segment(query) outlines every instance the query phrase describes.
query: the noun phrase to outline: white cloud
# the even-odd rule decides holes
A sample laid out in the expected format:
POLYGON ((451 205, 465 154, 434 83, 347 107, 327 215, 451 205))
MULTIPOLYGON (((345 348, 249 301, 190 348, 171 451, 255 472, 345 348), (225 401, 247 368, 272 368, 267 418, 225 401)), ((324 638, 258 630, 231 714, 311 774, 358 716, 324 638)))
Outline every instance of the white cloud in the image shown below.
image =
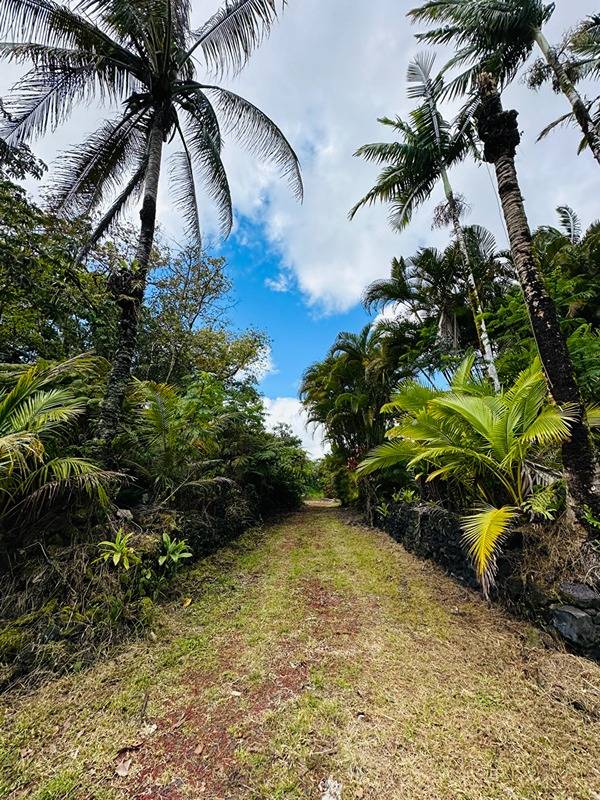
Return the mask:
MULTIPOLYGON (((280 252, 284 270, 288 270, 309 304, 324 312, 344 311, 357 303, 365 284, 388 273, 391 257, 412 254, 419 245, 445 245, 449 233, 430 230, 431 212, 441 196, 434 197, 401 236, 390 231, 385 208, 365 209, 351 224, 346 217, 349 209, 372 185, 378 169, 351 156, 359 145, 384 138, 385 132, 376 121, 381 115, 406 115, 410 109, 404 77, 407 61, 420 48, 413 39, 414 30, 404 16, 407 6, 397 0, 376 0, 370 3, 335 0, 290 0, 283 16, 239 78, 227 84, 263 109, 280 125, 301 156, 306 191, 304 205, 298 205, 270 167, 258 164, 234 142, 227 140, 224 156, 237 212, 264 226, 269 243, 280 252)), ((518 165, 531 225, 552 222, 555 206, 568 203, 588 222, 599 215, 597 196, 598 172, 589 152, 577 157, 578 132, 571 128, 559 130, 538 144, 537 133, 550 121, 564 113, 566 101, 546 87, 536 94, 517 81, 506 93, 505 104, 519 109, 523 142, 518 155, 518 165)), ((507 243, 490 169, 470 163, 458 168, 452 177, 456 190, 465 195, 473 210, 470 219, 493 230, 501 247, 507 243)), ((79 140, 95 126, 103 114, 94 107, 80 107, 68 124, 34 148, 48 161, 56 151, 79 140)), ((552 41, 581 18, 597 10, 597 0, 560 4, 547 30, 552 41)), ((159 213, 165 232, 182 241, 182 219, 169 201, 165 168, 159 201, 159 213)), ((194 0, 193 23, 195 27, 220 4, 217 0, 194 0)), ((215 231, 215 216, 206 197, 200 196, 204 224, 209 235, 215 231)), ((4 93, 18 71, 3 64, 0 94, 4 93)))
POLYGON ((265 281, 265 285, 273 291, 279 293, 284 293, 289 292, 292 286, 292 282, 288 273, 281 272, 274 278, 267 278, 265 281))
POLYGON ((323 442, 324 431, 321 427, 308 423, 307 414, 299 400, 295 398, 287 397, 269 398, 265 397, 263 400, 265 408, 268 428, 272 429, 279 423, 284 423, 290 426, 295 434, 301 439, 304 447, 312 458, 321 458, 327 450, 323 442))

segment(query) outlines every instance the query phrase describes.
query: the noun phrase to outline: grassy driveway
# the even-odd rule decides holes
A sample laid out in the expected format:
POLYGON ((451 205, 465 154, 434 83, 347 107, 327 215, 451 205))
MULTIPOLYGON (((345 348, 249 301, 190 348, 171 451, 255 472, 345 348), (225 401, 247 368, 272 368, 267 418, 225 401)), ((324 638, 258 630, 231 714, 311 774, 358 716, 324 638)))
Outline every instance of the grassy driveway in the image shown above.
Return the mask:
POLYGON ((250 532, 232 546, 191 568, 178 585, 178 597, 160 610, 151 639, 128 644, 110 660, 78 675, 58 680, 25 697, 6 697, 2 711, 0 796, 38 800, 105 800, 123 798, 182 800, 335 798, 384 800, 484 800, 534 798, 541 800, 598 800, 600 793, 600 667, 585 660, 546 648, 537 630, 507 617, 380 534, 347 523, 337 508, 313 506, 261 531, 250 532))

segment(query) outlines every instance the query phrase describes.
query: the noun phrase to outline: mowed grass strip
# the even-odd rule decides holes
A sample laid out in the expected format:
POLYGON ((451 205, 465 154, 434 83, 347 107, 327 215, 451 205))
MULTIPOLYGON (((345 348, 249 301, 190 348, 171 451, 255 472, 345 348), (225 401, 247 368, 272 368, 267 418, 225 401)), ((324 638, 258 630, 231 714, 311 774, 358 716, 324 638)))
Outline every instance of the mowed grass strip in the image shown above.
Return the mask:
POLYGON ((134 642, 89 671, 53 682, 26 697, 6 696, 3 708, 0 796, 56 800, 131 798, 270 798, 320 798, 323 781, 330 777, 343 785, 343 798, 442 799, 539 798, 596 800, 600 795, 600 668, 592 662, 545 648, 537 630, 486 606, 480 597, 448 579, 434 566, 417 560, 384 535, 347 522, 338 509, 313 507, 260 531, 250 532, 230 547, 191 568, 180 580, 177 592, 194 600, 185 610, 178 598, 160 609, 155 641, 134 642), (116 775, 118 760, 130 761, 127 776, 116 775))

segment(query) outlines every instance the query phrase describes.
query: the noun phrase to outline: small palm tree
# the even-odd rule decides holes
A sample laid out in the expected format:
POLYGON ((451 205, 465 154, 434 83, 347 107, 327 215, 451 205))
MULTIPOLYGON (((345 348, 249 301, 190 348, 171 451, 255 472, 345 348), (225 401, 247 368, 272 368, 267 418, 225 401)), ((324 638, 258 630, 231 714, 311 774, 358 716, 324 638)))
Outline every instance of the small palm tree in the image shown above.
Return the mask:
MULTIPOLYGON (((555 3, 546 3, 541 0, 430 0, 408 13, 414 20, 431 22, 442 26, 417 37, 426 42, 457 45, 457 52, 449 64, 456 65, 468 64, 468 69, 453 82, 451 89, 461 92, 483 71, 493 72, 503 85, 512 78, 537 45, 558 87, 568 101, 593 155, 600 165, 600 131, 591 116, 588 103, 580 94, 558 54, 545 37, 543 29, 555 10, 555 3)), ((589 29, 593 32, 588 42, 593 42, 596 28, 592 21, 589 29)))
POLYGON ((408 277, 407 265, 404 259, 392 258, 390 277, 374 281, 365 290, 362 300, 365 309, 370 313, 374 311, 383 311, 390 305, 398 306, 405 303, 418 320, 420 320, 420 300, 416 295, 408 277))
POLYGON ((466 360, 456 374, 449 392, 441 392, 413 383, 404 386, 382 410, 398 418, 397 425, 388 434, 390 441, 375 449, 361 464, 359 471, 364 474, 402 464, 427 476, 428 482, 437 478, 457 480, 483 506, 463 520, 464 539, 486 593, 493 579, 497 549, 519 513, 537 511, 549 517, 554 492, 548 489, 556 483, 559 472, 540 465, 539 452, 560 445, 570 436, 571 410, 548 403, 545 379, 538 359, 520 375, 511 388, 492 395, 487 387, 471 377, 472 358, 466 360))
POLYGON ((460 119, 454 125, 443 119, 437 104, 445 86, 441 76, 431 77, 435 56, 417 55, 409 66, 407 76, 410 85, 409 96, 423 102, 410 116, 410 122, 385 118, 379 120, 382 124, 392 127, 401 138, 401 142, 368 144, 360 148, 355 154, 384 167, 376 184, 350 213, 352 219, 361 207, 378 201, 390 204, 392 209, 390 219, 394 227, 401 229, 409 224, 415 210, 429 198, 438 183, 442 183, 446 199, 446 211, 441 216, 449 220, 453 228, 463 261, 463 271, 469 287, 469 294, 484 358, 490 378, 497 390, 499 382, 486 324, 472 271, 470 255, 461 221, 461 201, 454 193, 449 177, 449 170, 467 156, 473 147, 473 129, 468 119, 460 119))
POLYGON ((39 364, 28 367, 10 367, 1 378, 5 388, 0 389, 0 524, 5 525, 10 521, 14 527, 25 516, 32 518, 39 517, 53 505, 71 495, 86 494, 89 498, 104 504, 108 502, 106 486, 116 475, 102 470, 93 462, 79 457, 53 455, 53 445, 56 440, 65 435, 86 410, 87 401, 75 393, 72 387, 60 384, 67 376, 89 376, 97 369, 98 361, 84 354, 52 367, 39 364))
POLYGON ((218 209, 224 235, 229 233, 233 221, 229 184, 221 158, 223 141, 222 128, 238 137, 258 157, 271 160, 280 168, 300 198, 302 187, 297 157, 279 128, 253 104, 223 87, 197 80, 196 57, 202 55, 204 68, 217 74, 241 69, 278 16, 276 0, 229 0, 197 31, 191 31, 188 0, 81 0, 76 12, 51 0, 4 0, 0 12, 0 37, 12 37, 0 45, 0 57, 19 63, 33 61, 33 67, 14 87, 6 105, 9 116, 0 132, 9 143, 33 138, 63 123, 76 105, 93 98, 121 105, 116 118, 106 121, 85 141, 62 156, 55 171, 52 205, 60 215, 87 214, 108 207, 89 240, 97 241, 132 202, 142 195, 140 234, 133 268, 119 288, 120 317, 117 346, 101 414, 100 437, 109 444, 118 429, 136 348, 138 320, 154 238, 157 196, 165 142, 176 141, 180 149, 172 161, 173 196, 194 239, 200 239, 196 185, 198 176, 218 209))

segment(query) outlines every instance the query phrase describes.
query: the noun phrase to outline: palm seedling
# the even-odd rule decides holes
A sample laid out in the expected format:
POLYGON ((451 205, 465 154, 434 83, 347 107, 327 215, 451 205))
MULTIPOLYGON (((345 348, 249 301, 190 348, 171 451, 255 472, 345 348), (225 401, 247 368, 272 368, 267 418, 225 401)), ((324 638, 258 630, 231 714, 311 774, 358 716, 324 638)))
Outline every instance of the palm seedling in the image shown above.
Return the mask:
POLYGON ((106 504, 108 500, 106 487, 115 474, 101 470, 94 462, 79 457, 54 455, 54 443, 68 433, 85 411, 87 401, 75 393, 72 387, 60 383, 66 376, 91 374, 98 361, 84 355, 51 367, 40 364, 26 367, 10 367, 2 377, 3 387, 0 391, 0 524, 5 526, 9 523, 15 528, 26 518, 39 517, 59 501, 64 501, 71 496, 87 495, 90 500, 106 504))
POLYGON ((198 31, 191 30, 189 0, 81 0, 75 10, 50 0, 4 0, 0 10, 0 56, 9 61, 34 64, 13 89, 7 100, 7 116, 0 133, 9 144, 31 139, 64 122, 76 106, 95 98, 119 107, 118 114, 102 123, 85 141, 62 154, 54 171, 52 207, 65 217, 105 210, 87 244, 97 241, 133 202, 142 196, 140 233, 134 263, 115 288, 120 310, 118 341, 101 414, 100 437, 109 447, 119 425, 136 349, 139 311, 143 299, 156 222, 156 204, 165 144, 172 141, 178 148, 172 159, 172 198, 179 208, 191 234, 198 241, 200 231, 196 184, 198 178, 218 209, 224 235, 232 226, 232 200, 222 159, 223 131, 234 135, 258 157, 275 163, 300 197, 302 187, 297 156, 278 127, 252 103, 216 83, 198 80, 197 59, 201 59, 203 71, 217 75, 240 70, 278 17, 277 0, 228 0, 198 31))

